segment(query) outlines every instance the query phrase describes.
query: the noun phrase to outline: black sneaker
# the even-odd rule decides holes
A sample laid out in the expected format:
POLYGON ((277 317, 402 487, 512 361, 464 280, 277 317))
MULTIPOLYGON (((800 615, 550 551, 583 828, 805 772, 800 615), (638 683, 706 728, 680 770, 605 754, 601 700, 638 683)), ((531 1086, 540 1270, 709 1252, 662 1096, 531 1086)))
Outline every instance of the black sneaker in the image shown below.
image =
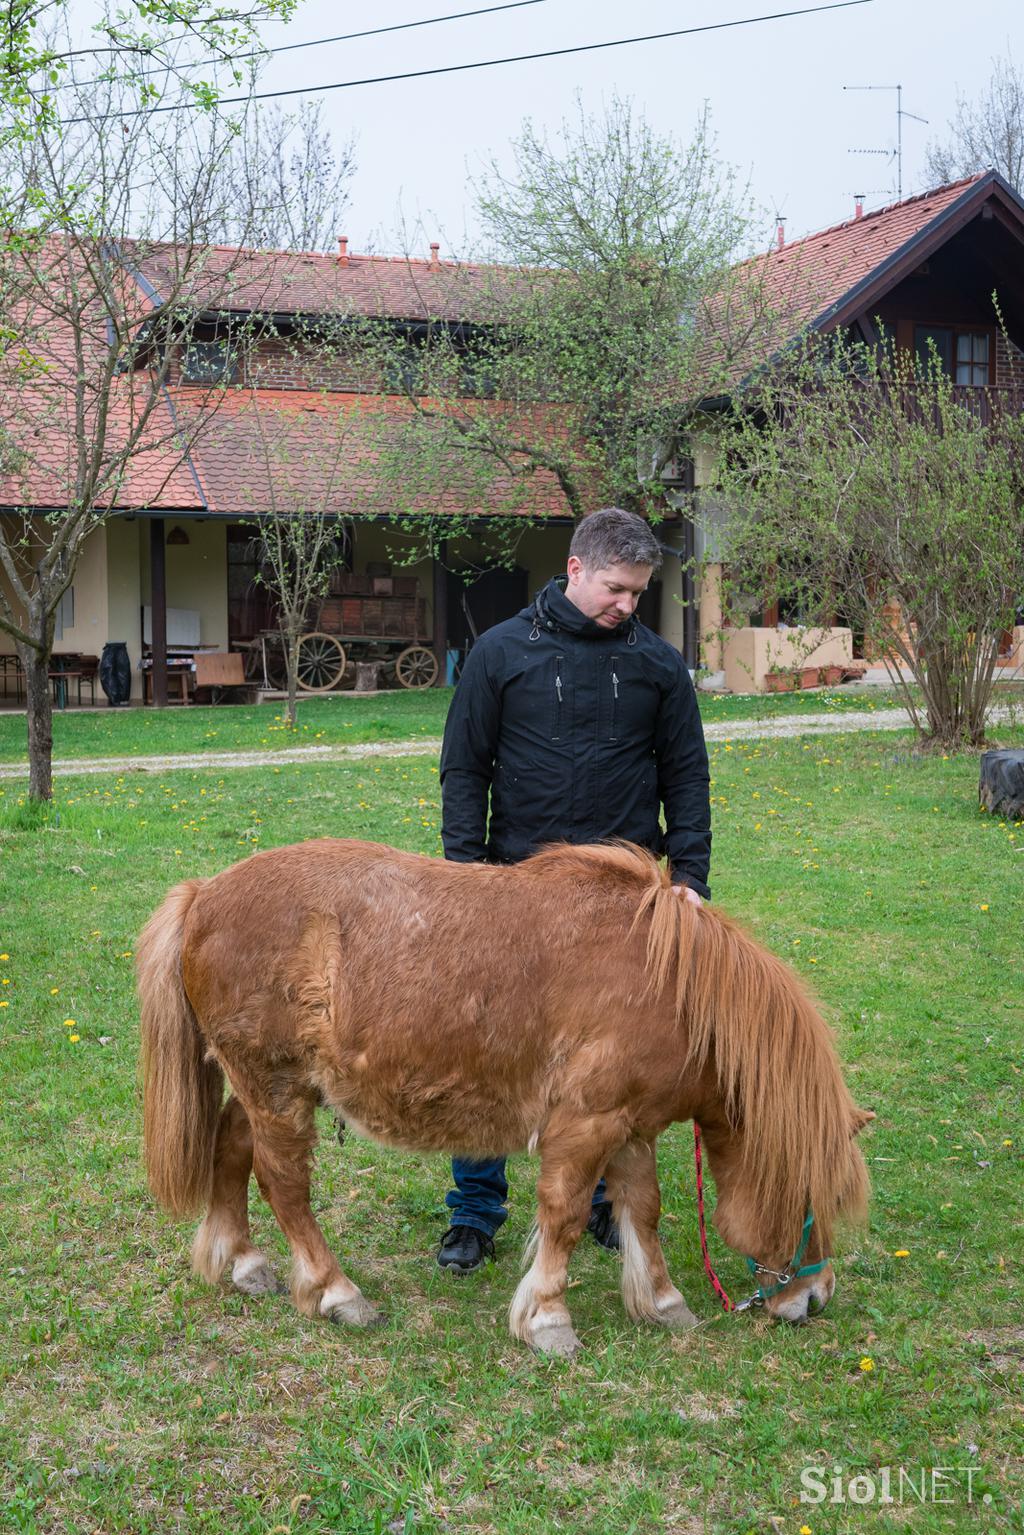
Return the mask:
POLYGON ((480 1267, 486 1258, 493 1260, 495 1256, 494 1242, 487 1233, 475 1227, 464 1225, 453 1225, 442 1237, 436 1260, 439 1266, 456 1274, 466 1274, 480 1267))
POLYGON ((619 1229, 613 1218, 613 1207, 610 1201, 606 1201, 594 1207, 586 1228, 597 1244, 610 1251, 616 1252, 620 1251, 620 1236, 619 1229))

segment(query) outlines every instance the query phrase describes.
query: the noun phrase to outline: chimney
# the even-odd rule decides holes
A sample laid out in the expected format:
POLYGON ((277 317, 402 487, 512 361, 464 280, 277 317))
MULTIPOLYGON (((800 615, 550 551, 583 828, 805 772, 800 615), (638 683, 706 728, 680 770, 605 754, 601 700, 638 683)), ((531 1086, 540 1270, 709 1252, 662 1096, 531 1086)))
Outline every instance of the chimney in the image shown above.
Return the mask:
POLYGON ((855 194, 855 219, 861 219, 864 215, 864 194, 855 194))
POLYGON ((347 245, 348 247, 348 241, 346 236, 339 236, 338 241, 339 250, 338 259, 339 265, 347 267, 349 263, 347 245))
POLYGON ((782 250, 785 245, 785 218, 777 215, 776 246, 778 250, 782 250))
POLYGON ((437 242, 431 242, 430 247, 430 260, 429 264, 430 270, 440 270, 440 265, 439 256, 440 244, 437 242))

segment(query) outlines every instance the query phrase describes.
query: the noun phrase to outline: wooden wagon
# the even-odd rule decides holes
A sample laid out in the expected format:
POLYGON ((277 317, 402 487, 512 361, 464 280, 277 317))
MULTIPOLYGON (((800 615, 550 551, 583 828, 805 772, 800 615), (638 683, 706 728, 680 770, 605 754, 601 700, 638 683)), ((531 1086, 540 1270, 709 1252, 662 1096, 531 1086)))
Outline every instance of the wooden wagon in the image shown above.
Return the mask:
MULTIPOLYGON (((341 686, 349 662, 375 664, 380 674, 404 688, 423 689, 435 684, 439 665, 427 637, 426 609, 416 577, 337 572, 332 580, 330 593, 318 603, 310 628, 299 640, 297 678, 300 689, 311 692, 328 692, 341 686)), ((284 688, 286 678, 283 640, 279 630, 265 630, 250 643, 246 674, 269 688, 284 688)))

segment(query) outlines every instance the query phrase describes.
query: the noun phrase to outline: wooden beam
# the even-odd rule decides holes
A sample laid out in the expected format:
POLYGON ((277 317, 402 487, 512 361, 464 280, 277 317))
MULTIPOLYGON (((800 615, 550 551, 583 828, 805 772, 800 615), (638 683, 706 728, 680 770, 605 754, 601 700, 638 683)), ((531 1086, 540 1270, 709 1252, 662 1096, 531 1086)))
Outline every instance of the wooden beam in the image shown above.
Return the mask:
POLYGON ((693 458, 688 456, 684 463, 684 488, 688 497, 687 505, 683 512, 683 556, 681 595, 685 605, 683 609, 683 659, 688 667, 695 668, 699 665, 699 597, 694 576, 694 561, 696 542, 695 528, 693 517, 696 492, 695 465, 693 458))
POLYGON ((447 678, 448 619, 447 588, 447 541, 443 539, 438 542, 432 564, 433 586, 433 650, 438 663, 437 685, 445 686, 447 678))
POLYGON ((149 521, 150 536, 151 616, 152 682, 153 703, 155 707, 166 707, 168 702, 165 541, 165 526, 163 518, 154 518, 149 521))
POLYGON ((865 313, 857 316, 854 323, 856 329, 862 342, 871 348, 877 348, 879 344, 879 336, 876 328, 870 317, 865 313))

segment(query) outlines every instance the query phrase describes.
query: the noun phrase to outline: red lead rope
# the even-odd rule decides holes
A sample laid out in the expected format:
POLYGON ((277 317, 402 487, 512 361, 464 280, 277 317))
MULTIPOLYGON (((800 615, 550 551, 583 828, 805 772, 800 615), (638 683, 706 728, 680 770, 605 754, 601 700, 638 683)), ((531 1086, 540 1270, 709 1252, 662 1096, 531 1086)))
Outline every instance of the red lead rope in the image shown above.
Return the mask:
POLYGON ((734 1303, 728 1296, 716 1274, 710 1259, 707 1239, 704 1202, 701 1133, 698 1121, 693 1121, 694 1134, 697 1196, 700 1240, 705 1269, 713 1289, 727 1312, 736 1309, 734 1303))

